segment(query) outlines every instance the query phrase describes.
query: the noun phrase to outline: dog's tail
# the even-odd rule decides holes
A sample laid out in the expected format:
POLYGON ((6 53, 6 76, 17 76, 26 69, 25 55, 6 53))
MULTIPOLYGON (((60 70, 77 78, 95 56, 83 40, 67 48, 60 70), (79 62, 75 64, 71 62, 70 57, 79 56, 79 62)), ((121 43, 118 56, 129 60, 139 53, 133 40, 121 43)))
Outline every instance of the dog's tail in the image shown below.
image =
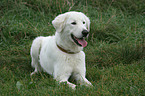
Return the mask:
POLYGON ((38 65, 39 61, 39 56, 41 48, 43 37, 38 37, 35 39, 34 40, 32 44, 30 52, 32 60, 32 64, 31 62, 32 67, 36 68, 35 69, 39 67, 39 63, 38 65))

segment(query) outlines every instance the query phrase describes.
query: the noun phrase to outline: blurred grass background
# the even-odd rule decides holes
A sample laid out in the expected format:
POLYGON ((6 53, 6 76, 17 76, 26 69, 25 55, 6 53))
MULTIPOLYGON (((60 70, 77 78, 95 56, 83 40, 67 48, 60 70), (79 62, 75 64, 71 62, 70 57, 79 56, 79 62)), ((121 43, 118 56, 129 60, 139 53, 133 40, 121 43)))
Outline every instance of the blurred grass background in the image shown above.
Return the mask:
POLYGON ((0 3, 0 92, 1 96, 18 95, 37 95, 49 95, 53 96, 58 95, 75 95, 79 96, 92 95, 90 96, 109 95, 118 96, 123 95, 136 96, 140 95, 141 96, 145 95, 145 80, 144 82, 145 74, 145 64, 144 60, 145 54, 145 8, 144 0, 1 0, 0 3), (94 86, 93 88, 89 88, 82 86, 78 86, 76 91, 73 91, 66 86, 60 85, 55 82, 51 76, 45 73, 41 73, 30 77, 30 73, 34 70, 31 67, 30 48, 32 41, 35 37, 42 35, 45 36, 52 35, 56 32, 51 23, 51 22, 57 15, 69 11, 79 11, 84 13, 90 18, 91 22, 91 28, 90 35, 88 39, 88 46, 84 50, 86 54, 87 78, 91 81, 94 86))

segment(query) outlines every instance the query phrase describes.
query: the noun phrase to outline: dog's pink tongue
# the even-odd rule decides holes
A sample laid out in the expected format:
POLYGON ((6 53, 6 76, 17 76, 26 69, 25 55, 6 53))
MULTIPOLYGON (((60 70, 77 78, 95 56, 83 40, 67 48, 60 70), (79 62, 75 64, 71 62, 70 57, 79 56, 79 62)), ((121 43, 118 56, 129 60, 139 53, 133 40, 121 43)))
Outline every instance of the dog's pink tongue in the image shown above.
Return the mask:
POLYGON ((86 47, 87 46, 87 42, 83 39, 77 39, 78 43, 82 45, 82 47, 86 47))

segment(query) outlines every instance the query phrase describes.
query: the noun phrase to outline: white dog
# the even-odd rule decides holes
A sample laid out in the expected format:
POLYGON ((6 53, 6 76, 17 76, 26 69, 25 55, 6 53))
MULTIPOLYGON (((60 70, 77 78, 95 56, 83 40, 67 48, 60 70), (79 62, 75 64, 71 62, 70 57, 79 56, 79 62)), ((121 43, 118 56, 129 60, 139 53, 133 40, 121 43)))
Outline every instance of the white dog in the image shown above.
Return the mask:
POLYGON ((89 32, 90 21, 89 18, 82 13, 81 12, 77 12, 71 11, 73 12, 68 12, 60 15, 55 18, 52 22, 52 23, 56 30, 55 36, 41 37, 37 37, 33 42, 31 48, 32 65, 35 69, 35 71, 31 73, 31 75, 37 72, 42 70, 48 73, 49 74, 53 75, 54 79, 55 79, 60 82, 67 82, 68 85, 74 89, 76 85, 69 82, 68 80, 70 76, 73 76, 77 82, 78 83, 82 85, 87 85, 85 86, 91 85, 89 86, 93 85, 85 78, 86 73, 85 60, 85 53, 82 51, 83 49, 87 44, 86 40, 85 42, 85 37, 87 37, 89 32))

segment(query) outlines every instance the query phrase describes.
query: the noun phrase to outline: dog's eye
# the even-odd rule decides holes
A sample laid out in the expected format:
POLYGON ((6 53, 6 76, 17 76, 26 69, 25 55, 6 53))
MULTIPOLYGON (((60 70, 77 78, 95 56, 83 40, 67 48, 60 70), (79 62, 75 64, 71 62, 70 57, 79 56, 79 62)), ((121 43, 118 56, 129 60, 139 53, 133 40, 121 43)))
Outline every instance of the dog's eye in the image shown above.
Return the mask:
POLYGON ((76 25, 76 22, 72 22, 71 24, 76 25))
POLYGON ((85 21, 83 21, 83 24, 85 24, 85 21))

